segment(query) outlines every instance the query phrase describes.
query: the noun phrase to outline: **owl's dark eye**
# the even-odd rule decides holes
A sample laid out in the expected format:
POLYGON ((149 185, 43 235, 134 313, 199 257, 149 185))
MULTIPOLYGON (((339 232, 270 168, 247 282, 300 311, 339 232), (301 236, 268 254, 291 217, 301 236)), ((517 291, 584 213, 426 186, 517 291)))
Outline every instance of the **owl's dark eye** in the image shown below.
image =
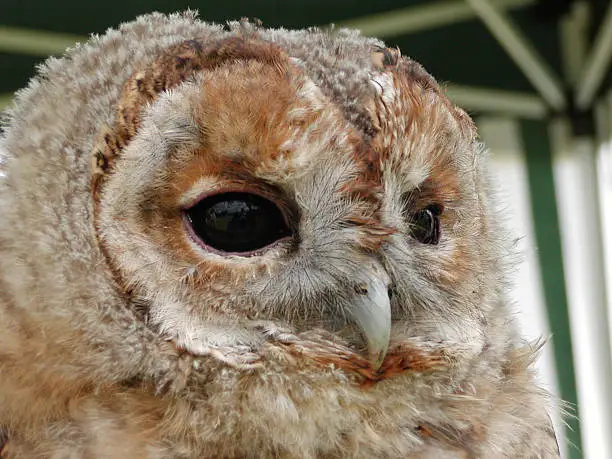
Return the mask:
POLYGON ((439 217, 442 211, 442 207, 439 205, 430 205, 412 215, 410 222, 410 235, 415 239, 422 243, 427 244, 434 245, 438 244, 440 237, 440 219, 439 217))
POLYGON ((204 199, 185 211, 188 222, 195 236, 208 246, 223 252, 246 254, 263 248, 291 234, 282 213, 275 203, 261 196, 242 192, 229 192, 213 195, 204 199))

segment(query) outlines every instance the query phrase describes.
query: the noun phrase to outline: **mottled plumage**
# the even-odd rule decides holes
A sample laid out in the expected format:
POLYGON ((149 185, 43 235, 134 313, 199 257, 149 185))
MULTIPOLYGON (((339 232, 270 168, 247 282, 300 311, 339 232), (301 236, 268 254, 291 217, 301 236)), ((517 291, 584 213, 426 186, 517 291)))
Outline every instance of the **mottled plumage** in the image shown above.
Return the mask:
MULTIPOLYGON (((513 254, 474 125, 467 114, 453 105, 421 66, 380 42, 347 30, 272 30, 243 21, 225 27, 204 23, 187 13, 179 15, 150 14, 68 51, 62 59, 49 59, 10 109, 0 143, 0 421, 9 440, 2 454, 18 458, 382 457, 415 458, 556 458, 558 451, 546 410, 547 394, 535 385, 532 364, 537 350, 519 339, 506 293, 513 254), (255 250, 223 250, 201 235, 194 209, 229 205, 225 195, 268 208, 268 220, 254 220, 265 231, 280 231, 255 250)), ((238 235, 222 243, 232 247, 238 235)))

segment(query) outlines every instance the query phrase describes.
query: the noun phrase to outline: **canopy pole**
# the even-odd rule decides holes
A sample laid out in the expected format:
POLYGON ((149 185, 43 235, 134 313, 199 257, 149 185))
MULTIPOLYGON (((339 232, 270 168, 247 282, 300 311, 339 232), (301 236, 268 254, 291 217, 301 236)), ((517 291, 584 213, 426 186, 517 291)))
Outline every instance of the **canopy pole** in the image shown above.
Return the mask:
POLYGON ((581 74, 581 76, 576 87, 576 106, 581 110, 587 110, 592 106, 595 95, 599 89, 609 67, 610 62, 612 58, 612 2, 608 7, 605 18, 600 28, 591 50, 586 59, 586 63, 581 74))
POLYGON ((498 114, 501 116, 511 116, 529 119, 543 119, 548 115, 549 109, 548 105, 535 93, 503 90, 497 89, 451 84, 445 85, 446 93, 453 102, 467 111, 481 113, 498 114))
POLYGON ((492 34, 524 73, 527 78, 551 107, 559 111, 563 110, 567 104, 562 82, 549 67, 544 59, 538 54, 529 41, 507 15, 496 7, 488 0, 465 0, 474 10, 492 34))
POLYGON ((75 45, 78 42, 86 42, 88 37, 74 35, 56 32, 7 26, 0 24, 0 52, 16 53, 37 56, 47 56, 53 54, 61 54, 68 48, 75 45))
POLYGON ((9 93, 0 93, 0 110, 2 110, 10 105, 12 101, 13 95, 9 93))
POLYGON ((551 132, 553 147, 553 163, 555 190, 560 226, 564 269, 565 273, 574 360, 576 367, 577 390, 581 419, 582 444, 585 457, 612 457, 612 439, 609 434, 612 428, 612 360, 609 347, 610 336, 608 327, 604 267, 604 248, 600 223, 600 210, 594 138, 588 136, 574 137, 566 119, 557 119, 552 121, 551 132))
MULTIPOLYGON (((442 0, 416 6, 412 6, 374 14, 338 22, 337 26, 359 29, 364 35, 385 38, 403 35, 441 27, 473 19, 476 17, 474 10, 462 0, 442 0)), ((535 4, 537 0, 494 0, 497 7, 501 9, 516 9, 535 4)))

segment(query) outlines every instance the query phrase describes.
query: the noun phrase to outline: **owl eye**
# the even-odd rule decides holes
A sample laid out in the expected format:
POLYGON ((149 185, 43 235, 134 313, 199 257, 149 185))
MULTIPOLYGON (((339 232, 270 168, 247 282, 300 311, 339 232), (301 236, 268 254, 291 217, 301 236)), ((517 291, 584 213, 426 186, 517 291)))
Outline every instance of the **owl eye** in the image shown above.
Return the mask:
POLYGON ((426 207, 413 214, 410 223, 410 235, 415 239, 422 243, 427 244, 434 245, 438 244, 440 237, 440 221, 439 217, 442 211, 442 206, 435 204, 426 207))
POLYGON ((186 218, 195 236, 201 240, 205 245, 222 252, 245 254, 261 249, 281 239, 291 235, 283 214, 275 203, 261 196, 242 192, 229 192, 218 194, 205 198, 185 211, 186 218))

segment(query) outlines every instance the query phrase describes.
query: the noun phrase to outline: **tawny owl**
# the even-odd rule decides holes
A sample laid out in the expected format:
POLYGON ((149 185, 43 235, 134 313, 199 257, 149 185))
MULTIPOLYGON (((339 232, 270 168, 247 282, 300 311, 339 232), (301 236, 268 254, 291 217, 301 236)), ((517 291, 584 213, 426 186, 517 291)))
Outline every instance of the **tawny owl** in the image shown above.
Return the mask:
POLYGON ((380 42, 347 30, 272 30, 244 21, 221 26, 204 23, 188 13, 170 16, 151 14, 69 50, 62 59, 49 59, 9 111, 0 143, 0 419, 6 458, 235 458, 257 457, 324 458, 553 458, 559 455, 546 410, 547 395, 536 386, 531 366, 536 350, 519 339, 506 294, 512 251, 486 170, 486 159, 469 116, 451 103, 432 77, 418 64, 380 42))

